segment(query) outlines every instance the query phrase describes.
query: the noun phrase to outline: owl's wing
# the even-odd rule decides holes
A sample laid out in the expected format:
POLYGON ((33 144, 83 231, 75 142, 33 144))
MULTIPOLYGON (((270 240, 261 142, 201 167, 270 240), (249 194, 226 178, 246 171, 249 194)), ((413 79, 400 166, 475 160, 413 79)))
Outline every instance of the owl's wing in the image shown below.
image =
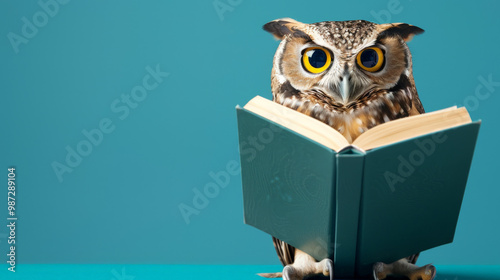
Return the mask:
POLYGON ((292 246, 274 237, 272 237, 275 249, 280 260, 284 267, 285 266, 294 263, 295 248, 292 246))
POLYGON ((414 264, 416 264, 418 258, 420 253, 418 253, 413 255, 412 255, 408 257, 407 258, 408 262, 414 264))

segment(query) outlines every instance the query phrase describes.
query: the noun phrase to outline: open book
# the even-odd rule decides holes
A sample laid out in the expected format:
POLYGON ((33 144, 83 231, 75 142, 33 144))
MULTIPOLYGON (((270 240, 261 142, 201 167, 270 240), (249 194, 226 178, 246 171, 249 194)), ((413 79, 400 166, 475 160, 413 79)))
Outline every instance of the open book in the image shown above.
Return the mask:
POLYGON ((373 263, 381 261, 388 263, 437 246, 452 242, 454 235, 481 121, 472 122, 466 108, 452 108, 391 121, 367 130, 351 144, 333 128, 313 118, 260 97, 255 97, 242 108, 237 107, 237 112, 245 223, 251 225, 296 247, 319 260, 327 257, 333 259, 335 277, 345 278, 364 277, 371 275, 373 263))
POLYGON ((256 96, 244 106, 245 109, 270 120, 271 120, 336 151, 339 151, 350 146, 354 146, 366 151, 371 149, 401 141, 422 135, 469 123, 471 119, 465 107, 459 108, 453 107, 433 112, 395 120, 376 126, 360 135, 354 142, 349 143, 345 137, 335 129, 320 121, 296 111, 259 96, 256 96))

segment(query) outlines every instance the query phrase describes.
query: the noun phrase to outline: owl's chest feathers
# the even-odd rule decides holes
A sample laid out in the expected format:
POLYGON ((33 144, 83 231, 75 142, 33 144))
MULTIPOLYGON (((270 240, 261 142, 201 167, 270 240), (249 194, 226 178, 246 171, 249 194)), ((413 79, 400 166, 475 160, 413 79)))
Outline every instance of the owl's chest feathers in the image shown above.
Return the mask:
POLYGON ((296 95, 286 97, 282 96, 277 96, 275 101, 285 106, 315 118, 327 124, 339 132, 350 142, 354 141, 357 137, 367 130, 377 125, 396 119, 419 113, 412 104, 411 96, 405 91, 390 91, 383 90, 364 96, 348 104, 343 104, 335 102, 323 94, 319 93, 300 93, 296 95))

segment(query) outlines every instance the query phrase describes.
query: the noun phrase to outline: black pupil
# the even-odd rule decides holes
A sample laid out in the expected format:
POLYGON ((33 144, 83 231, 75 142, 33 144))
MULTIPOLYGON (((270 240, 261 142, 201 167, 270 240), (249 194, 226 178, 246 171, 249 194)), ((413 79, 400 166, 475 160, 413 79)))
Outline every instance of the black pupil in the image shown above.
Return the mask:
POLYGON ((309 57, 309 62, 312 67, 316 68, 320 68, 324 66, 326 64, 327 60, 327 56, 325 52, 321 50, 317 49, 309 51, 305 54, 309 57))
POLYGON ((377 63, 379 58, 378 59, 378 55, 376 51, 372 49, 368 49, 362 52, 360 59, 362 64, 362 65, 368 68, 370 68, 374 67, 377 63))

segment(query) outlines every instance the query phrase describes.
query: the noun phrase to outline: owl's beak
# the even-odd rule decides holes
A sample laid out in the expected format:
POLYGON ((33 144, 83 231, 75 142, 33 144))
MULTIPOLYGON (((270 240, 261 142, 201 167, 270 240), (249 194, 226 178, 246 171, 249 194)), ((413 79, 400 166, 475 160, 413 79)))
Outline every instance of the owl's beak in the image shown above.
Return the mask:
POLYGON ((342 99, 344 103, 347 103, 350 97, 350 96, 352 89, 350 81, 350 76, 348 72, 346 70, 343 75, 341 83, 339 88, 342 99))

